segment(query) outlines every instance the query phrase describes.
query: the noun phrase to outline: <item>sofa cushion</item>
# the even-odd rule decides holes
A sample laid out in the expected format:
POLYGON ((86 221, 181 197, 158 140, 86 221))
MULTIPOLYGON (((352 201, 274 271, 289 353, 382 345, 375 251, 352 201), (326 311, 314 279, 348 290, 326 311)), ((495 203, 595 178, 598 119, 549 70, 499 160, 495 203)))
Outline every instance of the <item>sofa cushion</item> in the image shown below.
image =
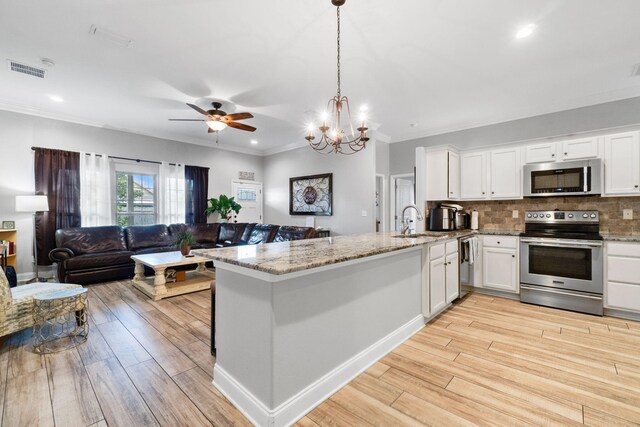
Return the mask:
POLYGON ((247 241, 248 244, 253 244, 268 243, 272 242, 280 226, 268 224, 257 224, 253 229, 247 241))
POLYGON ((202 244, 215 244, 218 240, 219 233, 220 229, 220 223, 208 223, 206 224, 194 224, 189 226, 190 231, 191 231, 197 243, 202 244))
POLYGON ((218 243, 225 244, 226 241, 232 244, 239 242, 246 227, 248 223, 221 223, 220 226, 220 230, 218 239, 218 243))
POLYGON ((76 270, 110 266, 122 264, 128 264, 133 263, 131 256, 135 254, 130 251, 119 251, 117 252, 110 252, 90 254, 81 255, 64 260, 65 269, 70 270, 76 270))
POLYGON ((85 254, 102 253, 114 251, 126 251, 127 249, 123 228, 119 226, 103 226, 99 227, 79 227, 60 229, 55 232, 56 248, 66 248, 71 249, 76 256, 85 254))
POLYGON ((137 252, 142 249, 154 247, 163 247, 170 246, 175 244, 175 236, 170 236, 169 229, 165 224, 156 224, 158 225, 138 226, 130 226, 125 228, 126 241, 128 250, 137 252))
POLYGON ((259 224, 256 223, 248 223, 244 230, 242 235, 241 237, 241 241, 245 242, 249 240, 252 232, 255 226, 259 224))
POLYGON ((298 240, 314 238, 316 234, 315 229, 311 227, 281 226, 278 231, 273 241, 278 242, 298 240))

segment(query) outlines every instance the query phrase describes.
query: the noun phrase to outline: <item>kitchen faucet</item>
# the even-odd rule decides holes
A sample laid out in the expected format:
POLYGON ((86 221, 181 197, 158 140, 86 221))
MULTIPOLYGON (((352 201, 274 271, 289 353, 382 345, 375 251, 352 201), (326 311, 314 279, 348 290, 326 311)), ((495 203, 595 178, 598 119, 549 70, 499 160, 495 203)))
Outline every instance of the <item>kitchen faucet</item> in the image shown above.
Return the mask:
POLYGON ((405 213, 407 209, 412 208, 417 212, 417 220, 423 221, 422 220, 424 219, 419 209, 413 204, 409 204, 403 208, 401 216, 402 229, 401 230, 401 235, 405 235, 409 230, 410 226, 409 222, 405 217, 405 213))

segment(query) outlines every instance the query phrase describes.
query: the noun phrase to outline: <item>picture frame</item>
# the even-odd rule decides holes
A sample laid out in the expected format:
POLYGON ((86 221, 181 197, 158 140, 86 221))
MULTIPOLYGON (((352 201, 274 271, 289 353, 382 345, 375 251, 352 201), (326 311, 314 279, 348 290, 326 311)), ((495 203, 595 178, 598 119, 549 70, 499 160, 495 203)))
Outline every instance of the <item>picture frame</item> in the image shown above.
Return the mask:
POLYGON ((332 197, 333 194, 332 173, 327 173, 323 174, 311 175, 290 178, 289 187, 289 209, 290 215, 315 216, 332 216, 333 212, 332 197))
POLYGON ((6 230, 7 229, 15 229, 15 221, 2 221, 2 226, 1 228, 6 230))

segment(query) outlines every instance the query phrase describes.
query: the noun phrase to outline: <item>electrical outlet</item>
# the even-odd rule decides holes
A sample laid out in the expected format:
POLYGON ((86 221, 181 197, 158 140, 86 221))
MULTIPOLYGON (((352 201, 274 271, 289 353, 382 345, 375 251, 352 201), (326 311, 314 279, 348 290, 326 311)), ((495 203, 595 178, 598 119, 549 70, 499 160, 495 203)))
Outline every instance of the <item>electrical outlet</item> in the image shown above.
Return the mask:
POLYGON ((623 209, 623 219, 626 220, 632 220, 633 218, 633 209, 623 209))
POLYGON ((366 210, 362 210, 361 215, 362 217, 366 217, 367 216, 367 212, 366 210))
POLYGON ((517 210, 513 210, 512 213, 512 218, 518 218, 519 216, 519 211, 517 210))

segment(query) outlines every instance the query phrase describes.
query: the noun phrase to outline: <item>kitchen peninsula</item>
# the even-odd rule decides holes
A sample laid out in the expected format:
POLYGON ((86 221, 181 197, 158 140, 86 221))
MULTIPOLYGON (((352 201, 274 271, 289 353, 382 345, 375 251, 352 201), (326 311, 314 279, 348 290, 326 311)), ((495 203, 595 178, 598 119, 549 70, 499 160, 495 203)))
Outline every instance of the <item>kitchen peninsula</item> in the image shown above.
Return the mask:
POLYGON ((216 335, 217 359, 214 371, 214 385, 256 425, 289 425, 324 400, 365 369, 422 328, 425 323, 423 308, 429 293, 422 291, 429 279, 428 247, 447 241, 457 251, 457 238, 472 233, 467 230, 447 233, 421 233, 415 237, 396 237, 397 233, 375 233, 209 250, 193 251, 198 255, 214 259, 216 268, 216 335))

